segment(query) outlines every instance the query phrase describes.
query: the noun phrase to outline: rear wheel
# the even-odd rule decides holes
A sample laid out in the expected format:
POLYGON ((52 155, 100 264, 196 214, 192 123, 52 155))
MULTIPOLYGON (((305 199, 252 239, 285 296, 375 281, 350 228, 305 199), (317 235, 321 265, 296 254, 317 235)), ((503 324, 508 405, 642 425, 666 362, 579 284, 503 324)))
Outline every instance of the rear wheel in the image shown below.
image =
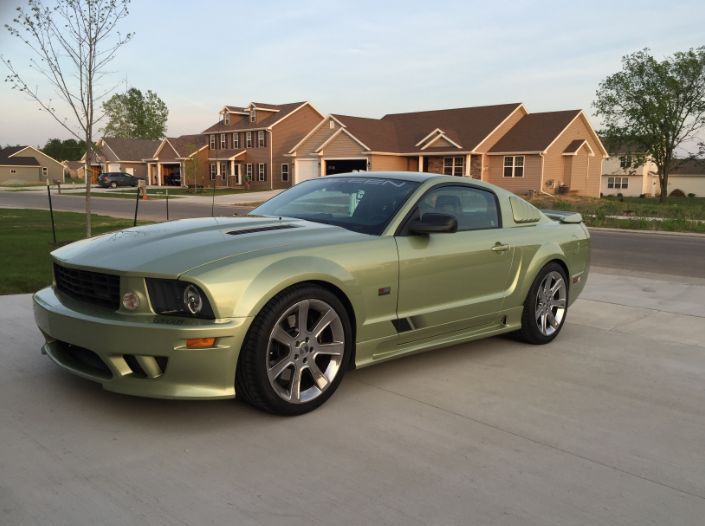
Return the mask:
POLYGON ((568 304, 568 283, 566 273, 558 263, 549 263, 538 274, 526 298, 522 315, 522 328, 513 334, 519 339, 532 344, 545 344, 553 340, 560 332, 565 322, 568 304))
POLYGON ((115 188, 117 187, 117 183, 113 181, 114 182, 111 182, 109 186, 111 187, 109 188, 115 188))
POLYGON ((262 310, 253 322, 240 355, 236 375, 236 390, 238 397, 257 407, 273 413, 288 415, 302 414, 312 410, 324 403, 338 387, 352 352, 352 329, 345 308, 337 297, 327 290, 313 286, 304 286, 285 291, 271 300, 262 310))

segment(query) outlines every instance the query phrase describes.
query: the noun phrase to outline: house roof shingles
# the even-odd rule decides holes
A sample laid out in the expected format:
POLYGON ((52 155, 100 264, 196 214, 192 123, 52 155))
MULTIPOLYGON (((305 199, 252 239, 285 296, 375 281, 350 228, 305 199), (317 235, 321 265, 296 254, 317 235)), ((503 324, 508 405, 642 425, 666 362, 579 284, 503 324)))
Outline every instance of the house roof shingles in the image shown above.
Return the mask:
POLYGON ((565 154, 572 154, 576 152, 586 141, 586 139, 577 139, 572 141, 566 146, 566 147, 563 152, 565 154))
POLYGON ((10 157, 14 154, 24 149, 26 146, 21 146, 17 147, 7 147, 0 150, 0 165, 21 166, 40 166, 40 163, 33 157, 21 157, 23 156, 10 157))
POLYGON ((701 176, 705 175, 705 159, 688 159, 680 162, 676 163, 675 167, 671 170, 669 175, 676 175, 701 176))
POLYGON ((491 148, 490 152, 543 152, 575 117, 579 114, 581 110, 568 110, 563 111, 536 113, 527 114, 520 120, 491 148))
POLYGON ((207 144, 208 141, 205 135, 199 134, 194 134, 192 135, 184 135, 172 138, 168 138, 169 142, 176 151, 177 155, 181 157, 188 157, 207 144))
POLYGON ((104 137, 103 140, 117 157, 116 160, 127 161, 140 161, 144 159, 151 159, 161 143, 161 140, 139 139, 133 139, 104 137))
MULTIPOLYGON (((416 145, 434 130, 439 129, 449 138, 464 150, 472 150, 503 121, 522 104, 519 103, 500 105, 462 108, 405 113, 389 114, 379 119, 374 119, 333 114, 333 117, 343 123, 348 131, 374 151, 404 153, 420 151, 421 146, 416 145)), ((456 147, 443 147, 434 149, 443 150, 456 149, 456 147)), ((433 146, 424 151, 430 151, 433 146)))
POLYGON ((265 112, 269 115, 257 123, 250 123, 248 119, 242 119, 236 123, 224 124, 221 120, 203 131, 204 134, 211 133, 241 131, 266 128, 274 124, 288 115, 305 103, 305 101, 297 102, 278 105, 254 103, 256 107, 262 108, 275 109, 279 111, 275 112, 265 112))

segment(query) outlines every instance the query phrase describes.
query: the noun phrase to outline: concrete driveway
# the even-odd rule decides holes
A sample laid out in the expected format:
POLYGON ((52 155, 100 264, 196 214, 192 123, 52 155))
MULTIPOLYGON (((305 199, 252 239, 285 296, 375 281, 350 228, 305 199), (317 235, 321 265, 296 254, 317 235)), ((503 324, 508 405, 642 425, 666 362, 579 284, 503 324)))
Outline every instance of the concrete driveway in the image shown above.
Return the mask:
POLYGON ((572 308, 563 334, 549 346, 534 347, 497 337, 349 373, 335 397, 314 413, 293 419, 268 416, 237 402, 179 402, 139 399, 104 392, 95 384, 67 375, 39 353, 41 338, 33 325, 29 295, 0 298, 0 524, 128 524, 248 524, 561 525, 702 525, 705 510, 705 280, 594 273, 584 295, 572 308))

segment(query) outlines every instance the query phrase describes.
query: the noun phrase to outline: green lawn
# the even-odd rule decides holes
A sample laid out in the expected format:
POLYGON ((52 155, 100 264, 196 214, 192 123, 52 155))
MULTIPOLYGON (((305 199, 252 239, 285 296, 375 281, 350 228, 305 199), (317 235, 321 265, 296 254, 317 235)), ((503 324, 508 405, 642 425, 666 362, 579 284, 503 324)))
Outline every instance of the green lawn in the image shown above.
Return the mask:
MULTIPOLYGON (((49 253, 53 250, 50 217, 48 211, 38 210, 0 209, 0 266, 2 273, 0 280, 0 294, 9 294, 33 292, 51 283, 51 264, 49 253)), ((84 238, 85 215, 80 213, 64 212, 55 212, 57 235, 57 241, 62 244, 84 238)), ((132 226, 132 221, 97 215, 92 215, 92 227, 95 235, 132 226)))
POLYGON ((537 208, 576 211, 582 214, 587 225, 597 227, 609 227, 629 229, 658 230, 688 232, 705 232, 705 220, 705 198, 670 198, 666 203, 662 203, 656 198, 625 197, 621 200, 615 197, 591 198, 579 197, 551 198, 542 196, 531 200, 537 208), (654 217, 663 219, 659 221, 643 220, 647 217, 654 217), (627 216, 627 219, 618 219, 608 216, 627 216))

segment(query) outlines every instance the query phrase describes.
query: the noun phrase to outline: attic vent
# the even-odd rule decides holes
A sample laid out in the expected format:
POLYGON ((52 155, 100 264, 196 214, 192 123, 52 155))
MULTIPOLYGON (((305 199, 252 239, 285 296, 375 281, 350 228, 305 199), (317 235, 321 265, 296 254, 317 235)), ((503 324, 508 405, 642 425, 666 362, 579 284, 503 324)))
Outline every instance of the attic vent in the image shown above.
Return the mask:
POLYGON ((238 235, 269 231, 289 229, 293 228, 297 228, 297 226, 289 224, 279 224, 281 225, 276 225, 257 227, 235 230, 228 232, 229 235, 238 235))
POLYGON ((509 200, 511 205, 514 221, 521 224, 538 222, 541 217, 540 211, 532 205, 523 200, 511 196, 509 200))

